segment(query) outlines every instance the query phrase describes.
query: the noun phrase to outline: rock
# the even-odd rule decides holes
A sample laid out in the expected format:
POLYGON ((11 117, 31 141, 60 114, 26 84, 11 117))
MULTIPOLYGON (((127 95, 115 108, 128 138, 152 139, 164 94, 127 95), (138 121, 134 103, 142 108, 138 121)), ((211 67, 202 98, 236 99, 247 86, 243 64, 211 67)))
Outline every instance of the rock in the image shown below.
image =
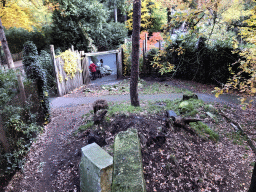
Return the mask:
POLYGON ((144 178, 142 165, 142 161, 140 143, 137 130, 131 128, 126 131, 118 133, 115 139, 114 146, 114 163, 113 176, 112 191, 115 192, 127 191, 134 192, 146 192, 146 188, 144 178))
POLYGON ((173 111, 171 110, 167 110, 166 112, 167 118, 172 118, 174 121, 175 117, 177 117, 177 114, 173 111))
POLYGON ((198 96, 195 94, 191 94, 193 95, 183 95, 183 101, 191 99, 198 99, 198 96))
POLYGON ((93 143, 86 146, 81 149, 82 153, 82 156, 79 168, 80 168, 80 184, 81 192, 88 192, 86 191, 95 192, 111 192, 112 175, 113 171, 113 157, 111 156, 99 146, 95 143, 93 143))

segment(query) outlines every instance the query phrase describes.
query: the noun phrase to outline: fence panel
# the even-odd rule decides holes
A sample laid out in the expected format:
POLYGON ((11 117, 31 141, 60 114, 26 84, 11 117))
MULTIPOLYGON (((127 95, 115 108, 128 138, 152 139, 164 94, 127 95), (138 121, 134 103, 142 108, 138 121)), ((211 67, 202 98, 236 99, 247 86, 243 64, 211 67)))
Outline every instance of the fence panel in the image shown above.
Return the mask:
POLYGON ((62 96, 75 89, 83 85, 83 81, 81 69, 82 69, 81 64, 81 55, 77 52, 79 51, 75 51, 78 57, 77 62, 77 72, 76 72, 74 77, 72 79, 72 77, 67 75, 64 69, 64 62, 62 58, 61 57, 55 58, 55 63, 54 61, 56 75, 57 81, 58 87, 57 85, 58 91, 58 95, 61 96, 62 96))

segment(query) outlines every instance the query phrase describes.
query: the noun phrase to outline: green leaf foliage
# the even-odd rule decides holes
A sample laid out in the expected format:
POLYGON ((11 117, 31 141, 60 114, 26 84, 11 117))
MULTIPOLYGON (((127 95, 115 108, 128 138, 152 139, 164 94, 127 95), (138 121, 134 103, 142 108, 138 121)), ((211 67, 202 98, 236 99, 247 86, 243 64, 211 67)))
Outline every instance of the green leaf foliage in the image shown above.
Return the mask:
POLYGON ((57 47, 59 47, 64 51, 71 47, 71 45, 74 45, 75 49, 80 50, 87 52, 92 51, 96 51, 94 47, 96 46, 99 50, 107 50, 116 48, 123 40, 126 34, 126 30, 123 24, 117 23, 107 23, 109 16, 109 9, 97 0, 82 1, 72 0, 70 1, 64 0, 59 2, 60 5, 60 9, 53 12, 53 20, 52 31, 51 35, 53 44, 57 47))
POLYGON ((36 46, 30 41, 29 41, 24 44, 23 59, 23 63, 24 67, 27 77, 36 83, 38 91, 38 93, 42 107, 42 113, 43 121, 48 121, 49 119, 49 110, 50 110, 48 93, 47 84, 47 70, 44 69, 41 64, 42 59, 39 58, 36 46))
POLYGON ((25 29, 21 28, 11 28, 7 30, 5 30, 6 37, 8 41, 8 45, 11 53, 18 53, 22 51, 23 49, 23 44, 27 41, 31 41, 35 44, 39 51, 40 51, 43 49, 48 48, 50 43, 49 34, 49 28, 45 27, 43 27, 42 31, 39 31, 35 29, 34 31, 30 32, 25 29))

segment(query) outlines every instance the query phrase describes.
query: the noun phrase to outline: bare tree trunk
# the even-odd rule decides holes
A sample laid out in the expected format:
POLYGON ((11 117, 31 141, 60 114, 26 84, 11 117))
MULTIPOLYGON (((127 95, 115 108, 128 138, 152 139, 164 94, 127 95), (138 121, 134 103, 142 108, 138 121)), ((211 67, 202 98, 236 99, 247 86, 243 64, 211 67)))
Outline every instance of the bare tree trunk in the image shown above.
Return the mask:
POLYGON ((140 34, 141 14, 141 0, 134 0, 133 3, 133 25, 132 44, 132 57, 131 76, 130 91, 131 105, 134 106, 139 106, 138 90, 138 86, 139 66, 139 55, 140 44, 139 42, 140 38, 140 34))
POLYGON ((254 168, 251 180, 251 184, 248 192, 255 192, 256 190, 256 161, 254 167, 254 168))
POLYGON ((13 61, 8 45, 5 35, 3 27, 1 20, 1 17, 0 20, 0 40, 2 44, 3 49, 5 54, 6 60, 8 64, 8 67, 11 68, 15 68, 14 65, 13 61))
POLYGON ((117 7, 115 5, 114 11, 115 23, 117 23, 117 7))
POLYGON ((9 144, 5 133, 3 125, 2 117, 0 114, 0 143, 1 141, 5 152, 8 152, 9 150, 9 144))

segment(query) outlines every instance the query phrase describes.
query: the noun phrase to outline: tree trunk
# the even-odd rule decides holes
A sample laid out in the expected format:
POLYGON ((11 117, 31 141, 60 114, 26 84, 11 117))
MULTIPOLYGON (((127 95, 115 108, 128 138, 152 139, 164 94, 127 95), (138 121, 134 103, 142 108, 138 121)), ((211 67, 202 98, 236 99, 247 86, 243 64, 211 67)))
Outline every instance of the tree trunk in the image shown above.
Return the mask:
POLYGON ((134 106, 139 106, 138 90, 138 86, 139 66, 139 52, 140 46, 139 42, 140 38, 140 34, 141 14, 141 0, 134 0, 133 3, 133 24, 132 43, 132 57, 131 76, 130 91, 131 105, 134 106))
POLYGON ((0 19, 0 41, 1 41, 4 52, 6 59, 9 68, 15 68, 14 65, 13 61, 8 45, 5 35, 3 27, 1 20, 1 17, 0 19))
POLYGON ((115 4, 114 13, 115 23, 117 23, 117 8, 115 4))
POLYGON ((5 153, 9 151, 9 144, 5 133, 3 125, 2 117, 0 114, 0 142, 2 142, 2 145, 4 149, 5 153))
POLYGON ((248 192, 255 192, 256 190, 256 163, 255 161, 254 168, 251 180, 251 184, 248 192))

